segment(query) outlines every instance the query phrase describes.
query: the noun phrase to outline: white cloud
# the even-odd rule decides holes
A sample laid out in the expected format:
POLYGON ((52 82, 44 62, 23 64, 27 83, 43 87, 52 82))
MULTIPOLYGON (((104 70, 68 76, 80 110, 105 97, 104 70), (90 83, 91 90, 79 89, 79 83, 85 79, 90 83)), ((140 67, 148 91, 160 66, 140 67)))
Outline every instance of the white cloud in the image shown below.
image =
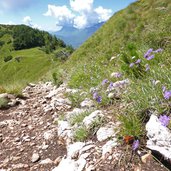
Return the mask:
POLYGON ((93 8, 93 1, 95 0, 81 0, 83 1, 79 0, 70 0, 70 5, 72 10, 78 12, 82 13, 83 12, 91 12, 93 8))
POLYGON ((62 26, 71 25, 79 29, 83 29, 84 28, 89 27, 95 24, 106 21, 107 20, 111 17, 112 13, 112 10, 110 9, 106 9, 101 6, 94 8, 93 7, 94 0, 70 0, 70 5, 71 11, 66 5, 62 6, 48 5, 48 9, 46 13, 42 14, 45 16, 48 16, 56 18, 57 27, 58 26, 62 26))
POLYGON ((74 25, 73 26, 79 29, 85 28, 87 25, 87 17, 84 15, 80 16, 78 16, 74 18, 74 25))
POLYGON ((73 19, 75 15, 64 5, 65 6, 58 6, 52 5, 48 5, 48 11, 43 15, 48 16, 55 17, 57 20, 57 25, 61 26, 64 25, 72 24, 73 19))
POLYGON ((103 22, 107 20, 111 17, 112 13, 112 10, 110 9, 105 9, 101 6, 100 6, 94 10, 97 14, 99 21, 99 22, 103 22))
POLYGON ((26 16, 23 18, 23 22, 27 25, 31 25, 31 23, 32 21, 30 16, 26 16))
POLYGON ((23 19, 23 23, 33 28, 37 28, 36 29, 42 30, 42 27, 37 24, 32 23, 32 20, 30 16, 25 16, 23 19))
POLYGON ((37 24, 32 24, 31 27, 37 29, 42 30, 42 27, 37 24))

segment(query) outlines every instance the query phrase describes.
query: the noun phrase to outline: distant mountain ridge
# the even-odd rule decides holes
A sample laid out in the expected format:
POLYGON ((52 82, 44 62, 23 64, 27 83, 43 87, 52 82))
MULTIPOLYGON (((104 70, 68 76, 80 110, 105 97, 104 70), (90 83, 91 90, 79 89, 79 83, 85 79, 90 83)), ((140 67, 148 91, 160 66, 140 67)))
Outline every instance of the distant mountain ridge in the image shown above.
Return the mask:
POLYGON ((53 33, 51 34, 55 34, 58 38, 62 39, 65 43, 71 45, 76 48, 80 46, 83 43, 95 32, 105 23, 103 22, 96 24, 90 27, 83 29, 79 29, 72 27, 68 27, 66 26, 61 29, 61 30, 53 33))

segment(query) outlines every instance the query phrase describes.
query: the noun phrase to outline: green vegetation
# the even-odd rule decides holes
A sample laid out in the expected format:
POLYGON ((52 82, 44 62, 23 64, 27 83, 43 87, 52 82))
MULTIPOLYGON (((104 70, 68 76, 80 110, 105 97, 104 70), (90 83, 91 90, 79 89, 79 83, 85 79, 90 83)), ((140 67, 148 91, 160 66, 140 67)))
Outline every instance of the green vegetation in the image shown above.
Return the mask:
POLYGON ((8 100, 4 98, 0 98, 0 109, 3 109, 8 107, 8 100))
POLYGON ((89 88, 92 86, 97 86, 104 78, 108 78, 111 71, 120 70, 125 72, 125 66, 119 65, 123 63, 123 55, 127 56, 129 58, 136 55, 136 58, 141 57, 143 58, 143 55, 147 49, 152 48, 156 49, 159 48, 164 48, 169 50, 170 45, 167 40, 169 39, 170 35, 170 27, 168 24, 170 20, 170 0, 165 0, 165 3, 160 3, 159 4, 160 0, 155 1, 149 0, 150 1, 141 0, 131 5, 127 8, 117 13, 105 24, 72 55, 65 66, 67 68, 66 72, 68 72, 70 77, 70 85, 73 87, 80 87, 89 88), (116 56, 116 59, 112 62, 109 61, 112 56, 116 56), (118 57, 117 56, 118 54, 123 54, 118 57), (165 44, 161 43, 165 41, 165 44), (164 6, 165 10, 162 8, 164 6), (159 17, 154 17, 157 15, 159 17))
MULTIPOLYGON (((171 72, 170 68, 171 64, 171 26, 171 0, 155 0, 141 0, 132 4, 125 9, 118 12, 105 24, 89 39, 77 50, 71 56, 61 67, 64 71, 64 74, 68 76, 69 85, 74 88, 81 88, 88 91, 92 87, 96 87, 105 79, 111 80, 110 75, 113 72, 119 72, 123 74, 122 79, 128 78, 131 83, 126 93, 123 94, 119 103, 128 104, 122 109, 119 118, 124 128, 123 134, 131 134, 139 137, 143 131, 143 121, 146 114, 155 111, 159 114, 165 113, 169 116, 170 106, 170 99, 165 99, 162 87, 165 86, 168 91, 171 90, 170 82, 171 82, 170 78, 171 72), (152 59, 148 59, 144 57, 145 53, 152 47, 154 58, 152 59), (160 48, 164 50, 158 53, 153 52, 160 48), (110 60, 112 56, 116 57, 112 61, 110 60), (136 64, 132 67, 129 67, 132 63, 136 64), (136 65, 137 60, 142 61, 136 65)), ((99 91, 99 94, 102 98, 104 104, 111 104, 107 99, 102 97, 106 95, 99 91)))
POLYGON ((69 56, 73 52, 73 48, 70 46, 66 46, 64 42, 54 36, 52 36, 48 33, 44 31, 37 30, 24 25, 8 26, 9 25, 0 25, 0 73, 1 71, 0 78, 0 86, 6 91, 10 93, 15 93, 20 94, 23 87, 28 83, 37 81, 46 78, 46 80, 54 78, 55 84, 61 84, 61 74, 51 74, 57 72, 56 70, 54 71, 53 69, 57 68, 63 60, 60 60, 61 56, 56 57, 56 51, 61 52, 59 51, 64 51, 69 56))
MULTIPOLYGON (((130 84, 126 92, 123 93, 118 103, 123 106, 118 117, 123 127, 121 133, 123 136, 128 134, 139 137, 143 134, 144 124, 145 118, 147 114, 153 111, 159 114, 165 114, 170 115, 171 98, 165 98, 165 93, 171 90, 171 72, 170 68, 171 64, 171 0, 139 0, 125 9, 118 12, 105 24, 89 39, 77 50, 68 58, 68 54, 72 53, 73 49, 64 45, 63 42, 44 32, 32 31, 28 28, 25 28, 28 32, 40 38, 38 45, 42 47, 35 46, 31 38, 28 43, 28 38, 21 40, 23 35, 20 35, 21 29, 10 26, 0 26, 0 70, 2 74, 0 76, 0 83, 2 91, 8 91, 17 92, 17 90, 28 82, 37 81, 43 76, 49 79, 49 75, 57 85, 61 84, 64 78, 69 82, 69 86, 73 88, 80 88, 89 92, 89 88, 99 86, 105 78, 113 82, 117 81, 117 79, 111 79, 110 75, 113 71, 122 73, 122 79, 130 79, 130 84), (151 48, 153 49, 149 56, 145 57, 146 52, 151 48), (26 50, 13 50, 21 48, 31 48, 26 50), (12 36, 14 33, 17 35, 15 40, 12 36), (160 53, 155 51, 160 49, 160 53), (28 45, 22 45, 22 42, 28 45), (113 60, 110 59, 113 55, 113 60), (163 90, 164 85, 166 90, 163 90), (3 61, 7 58, 6 62, 3 61)), ((110 105, 114 102, 109 100, 104 89, 100 89, 98 93, 102 97, 102 101, 99 106, 102 107, 110 105)), ((78 94, 74 94, 69 96, 75 108, 84 99, 78 94)), ((87 131, 83 126, 76 133, 75 138, 81 140, 85 139, 87 131)), ((76 118, 74 122, 81 122, 82 116, 76 118)))
POLYGON ((79 128, 75 131, 74 138, 76 141, 85 141, 89 135, 89 131, 86 129, 87 128, 83 126, 79 128))
POLYGON ((80 92, 77 92, 73 93, 68 93, 67 96, 72 103, 72 107, 78 107, 79 109, 80 105, 80 104, 85 98, 86 97, 85 94, 80 94, 80 92))
POLYGON ((70 118, 70 124, 73 125, 82 123, 83 119, 87 116, 89 116, 91 112, 89 111, 85 111, 85 112, 75 115, 74 116, 70 118))

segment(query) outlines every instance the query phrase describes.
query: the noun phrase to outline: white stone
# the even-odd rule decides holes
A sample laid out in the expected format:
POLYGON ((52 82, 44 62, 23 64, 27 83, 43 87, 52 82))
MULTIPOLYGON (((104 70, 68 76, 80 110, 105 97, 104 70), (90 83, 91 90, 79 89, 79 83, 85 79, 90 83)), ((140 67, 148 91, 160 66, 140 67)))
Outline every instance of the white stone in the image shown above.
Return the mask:
POLYGON ((114 61, 112 60, 116 59, 116 56, 112 56, 110 60, 110 61, 114 61))
POLYGON ((79 153, 79 152, 83 147, 85 144, 86 143, 80 142, 76 142, 76 143, 68 145, 67 150, 67 157, 70 158, 71 158, 77 154, 75 153, 79 153))
POLYGON ((103 118, 105 116, 103 115, 101 110, 97 110, 93 112, 90 114, 91 115, 85 117, 83 121, 83 123, 88 129, 90 127, 95 120, 99 118, 103 118))
POLYGON ((43 160, 39 163, 43 165, 46 164, 52 164, 54 162, 49 158, 43 160))
POLYGON ((88 98, 85 99, 85 100, 81 102, 80 106, 83 108, 90 108, 95 106, 94 101, 88 98))
POLYGON ((118 139, 114 138, 113 139, 109 141, 104 145, 103 144, 102 151, 102 157, 105 158, 105 156, 107 153, 111 153, 113 148, 116 146, 117 146, 117 140, 118 139))
POLYGON ((66 121, 58 121, 58 136, 65 139, 66 140, 66 144, 70 144, 72 142, 74 135, 74 133, 71 128, 68 122, 66 121))
POLYGON ((65 130, 70 130, 71 129, 70 124, 66 121, 58 121, 58 133, 59 137, 65 130))
POLYGON ((115 136, 116 132, 114 130, 115 127, 111 125, 106 125, 108 126, 102 127, 98 130, 96 134, 97 136, 97 140, 99 141, 103 141, 113 136, 115 136))
POLYGON ((90 144, 85 146, 79 151, 79 154, 81 154, 93 148, 95 148, 95 145, 94 144, 90 144))
POLYGON ((166 158, 169 159, 171 159, 171 132, 167 127, 163 126, 156 115, 152 114, 150 118, 150 119, 146 125, 147 136, 149 139, 147 141, 147 145, 146 145, 149 149, 158 151, 159 152, 166 158))
POLYGON ((48 95, 46 96, 44 97, 48 99, 49 99, 56 95, 58 91, 56 89, 51 91, 50 91, 48 95))
POLYGON ((28 83, 28 86, 33 87, 35 87, 37 85, 33 83, 28 83))
POLYGON ((40 159, 40 157, 38 153, 33 153, 31 160, 34 164, 36 162, 40 159))
POLYGON ((52 106, 51 105, 47 105, 43 108, 45 113, 49 112, 49 111, 53 110, 52 106))
POLYGON ((55 135, 55 131, 53 130, 49 130, 45 132, 44 131, 43 138, 47 140, 48 140, 52 139, 55 135))
POLYGON ((108 98, 111 99, 113 99, 115 97, 115 93, 111 92, 108 94, 108 98))
POLYGON ((84 168, 86 164, 86 160, 83 158, 81 158, 77 161, 75 161, 71 159, 67 158, 65 159, 63 158, 59 165, 57 165, 59 166, 55 168, 51 171, 83 171, 84 168))

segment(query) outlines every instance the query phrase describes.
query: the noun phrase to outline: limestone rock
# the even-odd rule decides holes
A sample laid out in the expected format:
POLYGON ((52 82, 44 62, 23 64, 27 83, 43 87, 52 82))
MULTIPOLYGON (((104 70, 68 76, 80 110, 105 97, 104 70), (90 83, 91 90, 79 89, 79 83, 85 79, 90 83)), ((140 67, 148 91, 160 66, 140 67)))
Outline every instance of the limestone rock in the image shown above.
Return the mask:
POLYGON ((67 156, 68 158, 72 158, 78 154, 81 149, 82 149, 85 144, 86 143, 81 142, 77 142, 73 144, 70 144, 67 148, 67 156))
POLYGON ((113 139, 108 141, 104 146, 103 144, 102 151, 102 157, 105 158, 105 156, 108 152, 109 153, 111 154, 112 150, 112 148, 116 146, 117 144, 117 140, 118 139, 114 138, 113 139))
POLYGON ((83 158, 78 159, 80 160, 75 161, 71 159, 68 158, 64 159, 64 157, 60 163, 59 163, 58 167, 55 168, 51 171, 83 171, 86 164, 86 160, 83 158))
POLYGON ((162 154, 165 158, 170 159, 171 159, 171 132, 167 127, 163 126, 156 115, 152 114, 150 118, 150 119, 146 125, 147 136, 148 138, 146 147, 147 146, 149 149, 154 150, 155 150, 162 154))
POLYGON ((81 102, 80 106, 83 108, 90 108, 95 106, 94 101, 88 98, 85 99, 85 100, 81 102))
POLYGON ((48 164, 52 164, 54 162, 49 158, 43 160, 39 163, 43 165, 48 164))
POLYGON ((101 110, 97 110, 93 112, 90 114, 91 115, 85 117, 83 121, 83 123, 88 129, 92 124, 93 122, 99 118, 103 118, 105 116, 103 115, 101 110))
POLYGON ((104 126, 106 127, 102 127, 97 131, 96 135, 97 133, 97 137, 98 141, 103 141, 115 135, 116 134, 114 130, 115 127, 109 124, 110 125, 104 126))
POLYGON ((39 154, 37 153, 33 153, 31 160, 33 164, 34 163, 37 162, 40 158, 39 154))
POLYGON ((49 140, 53 138, 55 135, 55 130, 49 130, 45 132, 44 132, 43 136, 45 140, 49 140))

